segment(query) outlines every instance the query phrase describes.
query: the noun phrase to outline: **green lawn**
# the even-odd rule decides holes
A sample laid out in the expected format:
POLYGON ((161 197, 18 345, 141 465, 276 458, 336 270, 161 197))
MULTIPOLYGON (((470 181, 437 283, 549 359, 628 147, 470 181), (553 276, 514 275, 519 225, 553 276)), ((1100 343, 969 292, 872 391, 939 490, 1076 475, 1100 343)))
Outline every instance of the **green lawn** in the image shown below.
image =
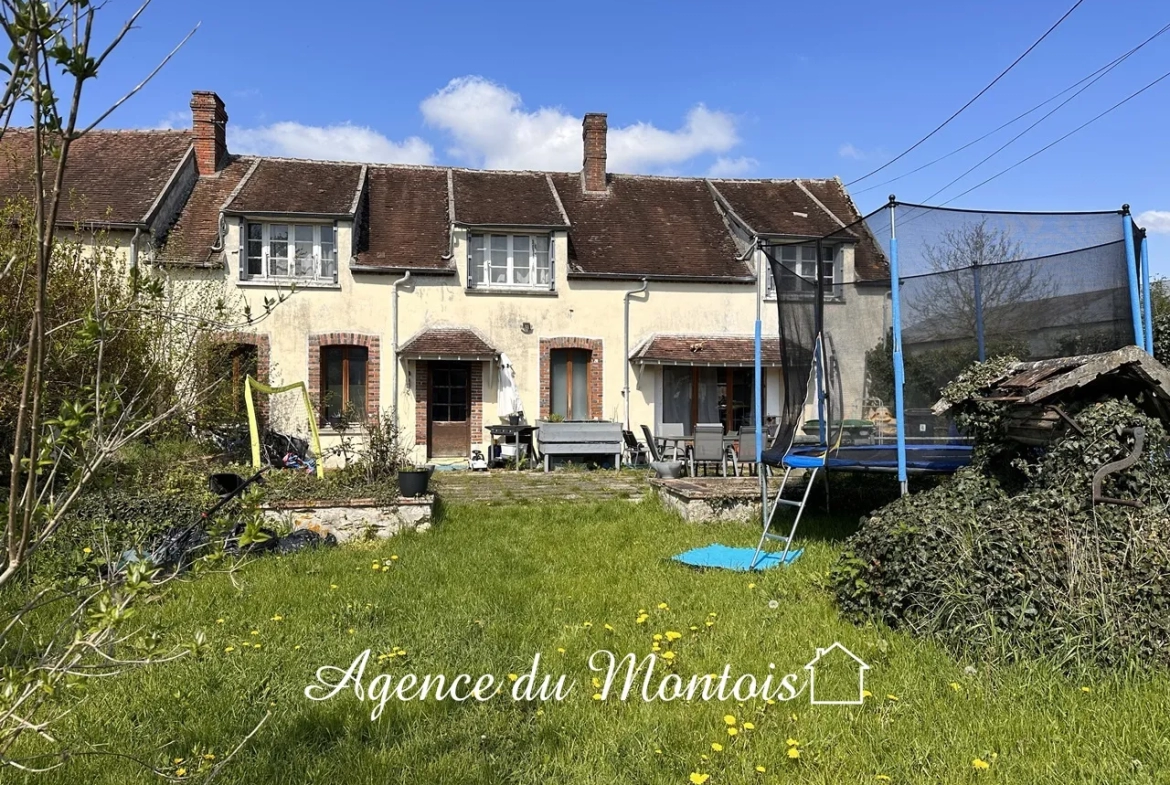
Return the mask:
MULTIPOLYGON (((232 577, 218 574, 171 586, 143 615, 179 638, 203 629, 211 642, 203 656, 137 670, 95 685, 54 731, 67 747, 126 753, 192 776, 204 754, 223 758, 269 710, 273 715, 216 780, 237 783, 686 783, 706 773, 710 783, 876 783, 881 782, 1164 783, 1170 771, 1170 678, 1065 678, 1040 665, 996 668, 956 661, 935 646, 881 628, 860 628, 840 618, 822 582, 844 535, 841 521, 812 520, 806 530, 805 554, 794 566, 756 575, 695 571, 668 561, 671 554, 706 543, 754 544, 754 526, 685 524, 656 505, 616 501, 605 504, 450 509, 437 530, 383 542, 254 562, 232 577), (673 666, 682 676, 720 671, 728 663, 738 673, 798 672, 818 647, 839 641, 870 663, 864 706, 810 706, 806 693, 787 703, 596 701, 586 658, 597 649, 648 654, 655 634, 679 631, 673 666), (492 674, 524 673, 538 651, 549 671, 573 676, 579 684, 564 702, 522 703, 502 694, 487 702, 388 702, 379 721, 351 692, 315 703, 303 695, 321 665, 347 666, 366 647, 374 651, 366 683, 375 673, 492 674), (729 736, 725 715, 734 716, 739 735, 729 736), (377 660, 397 647, 407 654, 377 660)), ((159 780, 127 759, 82 755, 35 783, 147 783, 159 780)), ((34 755, 41 747, 30 736, 21 753, 34 755)), ((0 780, 21 781, 9 770, 0 780)))

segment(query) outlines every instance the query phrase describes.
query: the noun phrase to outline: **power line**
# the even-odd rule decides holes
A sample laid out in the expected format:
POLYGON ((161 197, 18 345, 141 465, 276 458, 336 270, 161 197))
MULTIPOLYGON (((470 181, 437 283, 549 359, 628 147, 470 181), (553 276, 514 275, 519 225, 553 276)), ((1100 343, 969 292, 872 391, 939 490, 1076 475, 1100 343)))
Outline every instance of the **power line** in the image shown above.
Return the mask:
POLYGON ((1123 54, 1062 90, 981 136, 927 163, 921 165, 916 168, 873 185, 852 192, 856 195, 880 188, 926 169, 981 142, 1038 110, 1088 81, 1110 70, 1157 38, 1170 30, 1170 23, 1152 36, 1123 54))
POLYGON ((943 203, 939 207, 944 206, 989 183, 1039 155, 1085 128, 1170 77, 1169 71, 1145 86, 1054 141, 1036 151, 1012 165, 943 203))
POLYGON ((980 167, 1062 108, 1117 67, 1135 52, 1170 29, 1170 24, 1168 24, 1144 42, 1116 60, 1086 84, 1070 96, 1001 146, 929 196, 922 201, 927 203, 980 167))
POLYGON ((1048 30, 1020 55, 1004 70, 972 98, 932 131, 894 158, 862 176, 846 184, 850 186, 869 178, 896 162, 917 148, 945 127, 961 114, 1012 70, 1058 27, 1085 1, 1077 0, 1048 30))

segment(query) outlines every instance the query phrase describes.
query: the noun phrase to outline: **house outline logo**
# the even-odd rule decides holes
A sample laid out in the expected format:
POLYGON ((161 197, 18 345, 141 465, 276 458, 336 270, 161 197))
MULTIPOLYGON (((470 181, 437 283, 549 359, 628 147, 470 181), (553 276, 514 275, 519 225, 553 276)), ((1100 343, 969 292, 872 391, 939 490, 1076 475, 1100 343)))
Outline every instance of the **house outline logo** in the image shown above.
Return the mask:
POLYGON ((864 683, 865 673, 871 667, 839 642, 835 642, 828 647, 816 649, 816 655, 803 668, 809 672, 809 685, 810 705, 861 705, 864 701, 864 683), (836 649, 853 660, 857 667, 858 677, 858 696, 856 700, 817 700, 815 692, 815 679, 817 663, 836 649))

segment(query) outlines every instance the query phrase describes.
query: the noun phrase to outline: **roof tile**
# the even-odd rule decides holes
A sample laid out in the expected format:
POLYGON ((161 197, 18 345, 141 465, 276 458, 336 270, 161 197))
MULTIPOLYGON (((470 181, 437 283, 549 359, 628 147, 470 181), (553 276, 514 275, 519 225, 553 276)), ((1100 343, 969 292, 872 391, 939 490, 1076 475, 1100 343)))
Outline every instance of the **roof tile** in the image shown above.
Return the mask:
MULTIPOLYGON (((87 222, 129 224, 140 224, 192 145, 188 131, 93 131, 72 143, 64 179, 64 197, 59 212, 60 223, 87 222)), ((0 199, 32 196, 32 161, 33 135, 28 129, 11 129, 5 133, 0 145, 0 199)))
POLYGON ((362 228, 358 263, 363 266, 399 269, 450 271, 455 269, 452 260, 442 258, 450 252, 450 226, 448 200, 447 169, 403 167, 371 167, 367 174, 366 197, 363 207, 362 228))
POLYGON ((608 194, 601 196, 585 196, 578 174, 553 174, 552 178, 572 225, 570 236, 570 273, 588 275, 667 276, 751 279, 752 267, 738 259, 739 253, 705 180, 621 175, 610 175, 608 194))
POLYGON ((176 223, 168 235, 160 256, 163 263, 198 265, 211 264, 214 254, 211 247, 219 240, 219 221, 221 209, 252 164, 255 159, 233 156, 216 175, 198 178, 193 190, 176 223))
POLYGON ((287 159, 261 159, 260 164, 227 208, 233 213, 258 213, 305 214, 351 216, 354 197, 358 187, 362 165, 356 164, 328 163, 287 159))
POLYGON ((451 326, 432 326, 424 329, 404 343, 399 350, 399 355, 404 357, 423 358, 460 357, 466 359, 495 357, 499 352, 482 336, 472 328, 451 326))
POLYGON ((454 170, 455 219, 459 223, 476 226, 560 227, 565 225, 565 221, 545 174, 540 172, 515 172, 454 170))
MULTIPOLYGON (((705 365, 742 366, 754 364, 754 336, 656 334, 641 343, 631 354, 630 359, 636 363, 666 365, 705 365)), ((780 339, 770 338, 761 342, 762 361, 764 365, 775 366, 781 363, 780 339)))

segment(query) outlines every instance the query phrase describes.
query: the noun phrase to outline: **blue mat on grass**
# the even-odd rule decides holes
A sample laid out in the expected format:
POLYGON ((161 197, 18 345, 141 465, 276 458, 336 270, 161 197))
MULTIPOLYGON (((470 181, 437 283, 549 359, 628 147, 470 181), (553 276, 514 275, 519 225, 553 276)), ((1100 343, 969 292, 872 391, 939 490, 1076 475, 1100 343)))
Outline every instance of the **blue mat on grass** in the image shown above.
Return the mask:
MULTIPOLYGON (((756 549, 749 547, 736 548, 718 544, 713 544, 708 546, 693 549, 672 558, 677 561, 695 567, 724 569, 736 571, 751 571, 751 564, 756 549)), ((763 551, 754 567, 757 571, 781 565, 781 553, 763 551)), ((793 549, 788 553, 784 563, 790 564, 802 554, 802 549, 793 549)))

